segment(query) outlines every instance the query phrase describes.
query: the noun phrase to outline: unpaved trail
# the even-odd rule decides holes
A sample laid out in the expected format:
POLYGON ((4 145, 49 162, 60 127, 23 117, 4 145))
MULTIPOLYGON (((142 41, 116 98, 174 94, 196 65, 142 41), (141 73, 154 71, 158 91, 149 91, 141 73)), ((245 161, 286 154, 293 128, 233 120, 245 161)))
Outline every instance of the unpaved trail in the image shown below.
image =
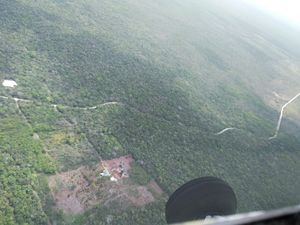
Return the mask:
POLYGON ((226 128, 217 133, 214 134, 217 135, 217 136, 222 134, 230 130, 236 130, 238 129, 233 127, 230 127, 226 128))
MULTIPOLYGON (((62 106, 63 107, 77 109, 87 110, 91 110, 99 108, 104 106, 115 105, 122 105, 124 104, 119 102, 113 101, 109 102, 106 102, 98 105, 83 107, 73 106, 61 104, 48 104, 48 105, 52 107, 57 111, 57 109, 58 105, 62 106)), ((27 99, 18 98, 14 97, 0 96, 0 98, 4 99, 8 99, 12 98, 16 103, 21 102, 25 102, 32 103, 36 102, 38 103, 42 103, 44 102, 40 102, 27 99)))
POLYGON ((280 130, 280 128, 283 116, 284 110, 286 107, 300 96, 300 93, 299 93, 295 96, 282 106, 279 118, 276 129, 275 134, 271 137, 268 139, 271 140, 277 138, 279 130, 280 130))
POLYGON ((25 115, 21 109, 18 102, 20 101, 21 102, 32 102, 29 100, 21 99, 17 98, 13 98, 14 102, 15 100, 16 107, 19 113, 25 122, 32 128, 32 127, 31 123, 30 123, 25 115))
MULTIPOLYGON (((61 106, 67 108, 77 109, 86 110, 94 110, 101 107, 112 105, 125 105, 124 103, 113 101, 109 102, 106 102, 98 105, 82 107, 59 104, 61 106)), ((278 122, 276 128, 275 134, 271 137, 268 139, 271 140, 277 138, 280 128, 283 116, 284 110, 286 107, 300 96, 300 93, 299 93, 282 106, 278 122)), ((18 102, 28 102, 32 103, 36 101, 26 99, 18 98, 14 97, 0 96, 0 98, 4 99, 8 99, 12 98, 15 102, 18 110, 23 117, 26 118, 23 113, 20 109, 18 102)), ((226 132, 232 130, 236 130, 239 128, 229 127, 228 127, 215 134, 217 136, 221 135, 226 132)), ((56 112, 57 110, 58 104, 47 104, 52 107, 53 107, 56 112)), ((278 96, 277 92, 275 96, 278 96)), ((42 102, 37 102, 40 103, 44 103, 42 102)))
POLYGON ((16 102, 29 102, 33 103, 33 100, 25 99, 14 97, 0 96, 0 98, 8 100, 8 99, 12 99, 16 102))
POLYGON ((32 102, 30 103, 34 102, 31 100, 18 98, 14 97, 13 100, 16 102, 32 102))
POLYGON ((86 107, 78 107, 74 106, 76 107, 65 105, 61 105, 67 108, 81 109, 84 110, 91 110, 99 108, 104 106, 115 105, 122 105, 122 103, 114 101, 110 102, 107 102, 97 105, 86 107))
POLYGON ((0 96, 0 98, 4 99, 8 99, 8 97, 4 96, 0 96))

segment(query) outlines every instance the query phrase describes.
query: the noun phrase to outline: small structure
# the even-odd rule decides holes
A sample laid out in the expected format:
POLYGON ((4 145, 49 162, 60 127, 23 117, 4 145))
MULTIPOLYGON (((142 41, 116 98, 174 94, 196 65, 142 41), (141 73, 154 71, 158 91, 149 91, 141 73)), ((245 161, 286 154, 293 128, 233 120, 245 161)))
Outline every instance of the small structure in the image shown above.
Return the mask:
POLYGON ((13 88, 17 86, 17 83, 13 80, 4 80, 2 83, 2 84, 4 87, 8 87, 13 88))
POLYGON ((116 158, 109 160, 101 161, 102 167, 106 168, 106 169, 110 174, 112 176, 118 180, 122 179, 123 178, 128 178, 128 172, 131 166, 130 164, 133 162, 133 159, 131 155, 127 155, 117 158, 116 158))
POLYGON ((104 169, 102 173, 101 171, 100 175, 103 177, 109 177, 110 176, 110 172, 109 174, 108 170, 104 169))

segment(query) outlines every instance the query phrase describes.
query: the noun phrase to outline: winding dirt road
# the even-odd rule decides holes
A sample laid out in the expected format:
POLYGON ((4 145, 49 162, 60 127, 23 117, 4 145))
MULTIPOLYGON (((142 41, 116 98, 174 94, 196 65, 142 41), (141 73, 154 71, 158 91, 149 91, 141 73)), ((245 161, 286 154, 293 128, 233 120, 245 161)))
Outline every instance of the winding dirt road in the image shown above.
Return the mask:
MULTIPOLYGON (((109 102, 107 102, 97 105, 86 107, 81 107, 71 106, 67 105, 59 104, 60 105, 67 108, 81 109, 84 110, 91 110, 99 108, 104 106, 113 105, 122 105, 124 104, 119 102, 113 101, 109 102)), ((35 102, 42 103, 44 102, 40 102, 27 99, 18 98, 14 97, 0 96, 0 98, 4 99, 8 99, 12 98, 16 103, 21 102, 28 102, 32 103, 35 102)), ((53 107, 56 111, 57 109, 58 104, 47 104, 52 107, 53 107)))
POLYGON ((279 130, 280 130, 280 128, 283 116, 284 110, 286 107, 300 96, 300 93, 299 93, 295 96, 282 106, 279 118, 276 129, 275 134, 271 137, 268 139, 271 140, 277 138, 279 130))
MULTIPOLYGON (((277 138, 280 128, 284 112, 284 110, 286 107, 300 96, 300 93, 299 93, 282 106, 280 114, 276 128, 275 134, 271 137, 268 139, 271 140, 277 138)), ((77 107, 66 105, 61 105, 64 107, 68 108, 72 108, 86 110, 92 110, 96 109, 100 107, 111 105, 123 105, 123 103, 113 101, 111 102, 106 102, 98 105, 86 107, 77 107)), ((16 98, 12 98, 16 103, 17 105, 17 107, 20 111, 19 107, 18 102, 35 102, 32 100, 16 98)), ((218 136, 221 135, 226 132, 232 130, 236 130, 237 128, 232 127, 228 127, 215 134, 216 135, 218 136)), ((55 110, 57 110, 57 104, 49 104, 49 106, 54 107, 55 110)), ((0 96, 0 98, 4 99, 8 99, 11 97, 4 96, 0 96)))
POLYGON ((217 135, 217 136, 222 134, 230 130, 235 130, 238 128, 231 127, 227 128, 226 128, 217 133, 214 134, 217 135))

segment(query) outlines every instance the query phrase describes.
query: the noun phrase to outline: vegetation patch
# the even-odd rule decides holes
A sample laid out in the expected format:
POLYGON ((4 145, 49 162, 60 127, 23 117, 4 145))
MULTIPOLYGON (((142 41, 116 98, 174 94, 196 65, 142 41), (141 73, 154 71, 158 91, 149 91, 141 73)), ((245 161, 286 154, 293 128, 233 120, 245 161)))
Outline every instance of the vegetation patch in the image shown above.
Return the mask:
POLYGON ((91 164, 98 160, 97 156, 90 145, 84 133, 73 123, 65 119, 63 115, 50 105, 37 103, 28 103, 20 102, 20 108, 26 117, 36 133, 41 139, 43 141, 44 147, 47 152, 56 162, 58 171, 65 171, 77 168, 82 165, 91 164))
POLYGON ((31 128, 18 117, 17 116, 9 119, 0 119, 0 206, 0 224, 10 225, 21 224, 46 224, 48 219, 43 207, 45 204, 44 195, 40 197, 38 192, 44 192, 38 188, 39 184, 38 176, 40 175, 53 174, 56 169, 52 160, 45 154, 44 155, 41 142, 32 138, 33 132, 31 128))

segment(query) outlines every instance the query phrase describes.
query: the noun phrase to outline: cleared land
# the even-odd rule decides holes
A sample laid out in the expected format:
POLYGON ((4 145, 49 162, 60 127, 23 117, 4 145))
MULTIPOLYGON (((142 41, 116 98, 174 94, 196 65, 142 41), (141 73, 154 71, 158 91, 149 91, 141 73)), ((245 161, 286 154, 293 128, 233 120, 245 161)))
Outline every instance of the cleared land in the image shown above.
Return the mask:
POLYGON ((131 170, 130 165, 133 161, 132 156, 125 156, 119 158, 103 161, 96 165, 92 166, 82 166, 77 169, 61 173, 50 177, 49 180, 49 186, 56 203, 56 207, 63 210, 66 213, 76 214, 81 213, 88 209, 100 204, 108 207, 112 206, 124 210, 130 206, 141 207, 155 201, 155 198, 159 198, 163 193, 163 192, 154 180, 143 186, 135 183, 130 179, 131 170), (110 175, 108 176, 104 176, 100 174, 106 170, 110 175), (117 179, 112 181, 111 177, 117 179))

